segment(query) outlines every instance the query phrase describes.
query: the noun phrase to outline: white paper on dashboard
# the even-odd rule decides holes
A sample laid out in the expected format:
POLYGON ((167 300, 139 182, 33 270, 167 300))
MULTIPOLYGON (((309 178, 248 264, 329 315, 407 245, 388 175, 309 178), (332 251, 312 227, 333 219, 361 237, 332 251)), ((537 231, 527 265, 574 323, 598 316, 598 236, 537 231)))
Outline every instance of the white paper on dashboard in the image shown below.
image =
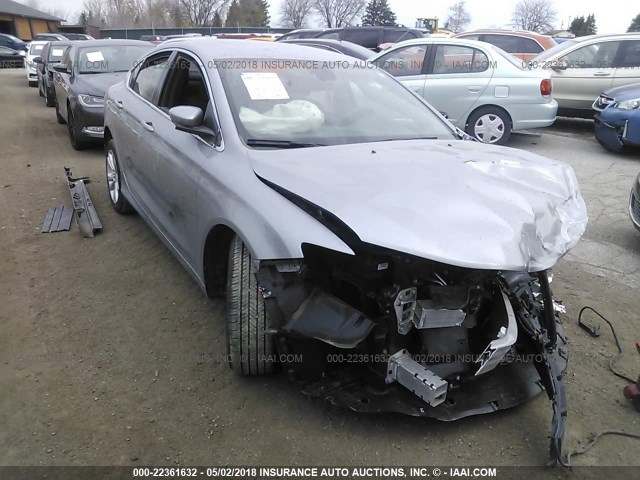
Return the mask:
POLYGON ((278 100, 290 98, 286 89, 279 77, 277 73, 271 72, 246 72, 241 74, 242 80, 252 100, 278 100))

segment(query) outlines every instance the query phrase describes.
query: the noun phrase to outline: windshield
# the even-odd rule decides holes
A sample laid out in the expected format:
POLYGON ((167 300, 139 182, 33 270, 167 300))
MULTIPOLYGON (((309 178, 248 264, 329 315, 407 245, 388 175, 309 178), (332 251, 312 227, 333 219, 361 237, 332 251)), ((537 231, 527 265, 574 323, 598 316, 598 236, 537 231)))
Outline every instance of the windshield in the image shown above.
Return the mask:
POLYGON ((29 54, 32 55, 39 55, 44 47, 44 44, 31 44, 29 50, 29 54))
POLYGON ((143 45, 105 45, 81 48, 79 52, 78 73, 98 73, 121 72, 127 71, 136 65, 136 61, 154 47, 151 45, 147 46, 143 45))
POLYGON ((553 56, 557 53, 569 48, 578 43, 576 40, 567 40, 549 49, 544 51, 538 55, 533 59, 536 61, 547 60, 553 56))
POLYGON ((454 133, 446 123, 411 92, 382 71, 365 62, 339 61, 274 60, 233 62, 249 68, 232 68, 219 70, 240 136, 245 143, 257 147, 277 147, 278 142, 299 145, 332 145, 423 138, 454 139, 454 133))

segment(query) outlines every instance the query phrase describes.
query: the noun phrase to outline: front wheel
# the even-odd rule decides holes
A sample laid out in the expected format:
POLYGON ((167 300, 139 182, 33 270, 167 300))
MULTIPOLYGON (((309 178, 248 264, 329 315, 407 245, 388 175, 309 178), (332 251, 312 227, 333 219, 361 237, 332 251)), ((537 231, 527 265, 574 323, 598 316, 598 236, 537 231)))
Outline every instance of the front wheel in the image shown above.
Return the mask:
POLYGON ((87 142, 81 138, 81 134, 78 130, 73 113, 70 106, 67 107, 68 112, 68 116, 67 123, 69 135, 70 142, 72 146, 75 150, 84 150, 87 146, 87 142))
POLYGON ((473 136, 483 143, 500 145, 504 145, 510 137, 512 127, 511 120, 506 112, 496 107, 485 107, 478 110, 471 115, 468 120, 467 133, 473 136))
POLYGON ((62 124, 66 123, 64 118, 60 113, 58 104, 56 102, 55 107, 56 116, 58 124, 62 124))
POLYGON ((259 288, 250 253, 238 235, 233 238, 230 246, 227 291, 227 335, 228 355, 230 367, 237 373, 243 375, 264 375, 272 372, 275 367, 275 350, 273 341, 270 334, 271 324, 262 293, 259 288))
POLYGON ((122 178, 120 168, 119 161, 117 156, 113 139, 108 142, 105 153, 106 176, 109 196, 111 204, 115 211, 122 215, 133 213, 134 209, 122 193, 121 188, 122 183, 120 178, 122 178))

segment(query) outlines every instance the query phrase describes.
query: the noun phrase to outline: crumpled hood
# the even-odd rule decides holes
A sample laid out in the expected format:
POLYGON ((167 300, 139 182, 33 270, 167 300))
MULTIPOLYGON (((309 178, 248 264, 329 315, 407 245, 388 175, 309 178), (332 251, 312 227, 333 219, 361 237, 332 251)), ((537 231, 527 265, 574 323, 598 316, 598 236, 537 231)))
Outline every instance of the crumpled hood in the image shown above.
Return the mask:
POLYGON ((604 94, 618 101, 621 101, 633 98, 640 98, 640 83, 633 83, 612 88, 604 92, 604 94))
POLYGON ((85 94, 103 97, 105 94, 107 89, 116 84, 122 81, 126 78, 127 72, 112 72, 108 73, 80 74, 77 76, 75 89, 78 94, 85 94))
POLYGON ((285 150, 253 150, 249 153, 255 173, 260 177, 289 191, 331 212, 352 229, 363 242, 453 265, 472 268, 523 271, 539 271, 553 266, 569 250, 576 245, 586 228, 587 212, 572 168, 566 164, 516 149, 485 145, 468 141, 416 140, 285 150))

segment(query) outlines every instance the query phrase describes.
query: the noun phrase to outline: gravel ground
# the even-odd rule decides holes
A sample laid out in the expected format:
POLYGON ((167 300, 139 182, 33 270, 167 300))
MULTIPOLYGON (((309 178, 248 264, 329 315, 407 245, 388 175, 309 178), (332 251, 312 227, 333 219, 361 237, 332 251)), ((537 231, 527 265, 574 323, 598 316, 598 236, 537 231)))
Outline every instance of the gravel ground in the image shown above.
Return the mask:
MULTIPOLYGON (((513 410, 448 423, 393 415, 360 415, 305 398, 283 375, 249 379, 235 377, 220 357, 226 353, 222 302, 210 302, 138 216, 120 217, 109 207, 104 178, 104 163, 100 149, 78 152, 71 149, 64 126, 56 123, 54 109, 46 108, 36 89, 28 88, 22 70, 0 71, 0 220, 0 465, 128 465, 261 464, 367 465, 372 464, 543 465, 547 462, 551 407, 545 395, 513 410), (74 225, 69 233, 40 234, 41 223, 48 208, 69 202, 62 166, 71 166, 75 175, 91 175, 89 190, 105 228, 95 239, 83 239, 74 225)), ((608 357, 616 351, 612 336, 603 323, 601 337, 593 340, 575 325, 578 309, 589 304, 613 321, 626 354, 617 367, 634 377, 640 373, 640 356, 633 352, 633 343, 639 339, 640 234, 633 229, 626 213, 629 188, 640 167, 637 156, 616 156, 601 150, 583 123, 563 120, 557 128, 513 136, 511 145, 572 163, 581 183, 591 219, 584 241, 555 268, 554 293, 568 307, 564 322, 571 350, 567 381, 570 411, 565 450, 583 447, 594 433, 609 428, 640 432, 639 416, 621 395, 624 384, 607 370, 608 357)), ((640 465, 638 441, 607 437, 587 455, 574 459, 580 465, 640 465)))

